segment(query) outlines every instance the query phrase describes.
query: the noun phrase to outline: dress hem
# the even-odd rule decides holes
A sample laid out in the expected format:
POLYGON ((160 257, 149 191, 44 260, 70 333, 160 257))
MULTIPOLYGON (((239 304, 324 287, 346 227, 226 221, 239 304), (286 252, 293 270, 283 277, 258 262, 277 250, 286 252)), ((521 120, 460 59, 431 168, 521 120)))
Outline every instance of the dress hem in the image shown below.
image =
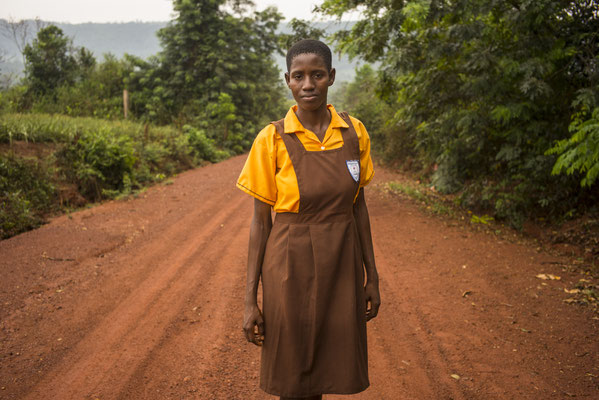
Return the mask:
POLYGON ((281 392, 274 390, 267 389, 260 385, 260 389, 266 393, 275 396, 289 397, 296 398, 300 398, 316 396, 321 395, 350 395, 360 393, 364 391, 370 387, 370 383, 367 383, 364 387, 357 389, 333 391, 325 389, 321 391, 316 390, 311 392, 303 393, 291 393, 281 392))

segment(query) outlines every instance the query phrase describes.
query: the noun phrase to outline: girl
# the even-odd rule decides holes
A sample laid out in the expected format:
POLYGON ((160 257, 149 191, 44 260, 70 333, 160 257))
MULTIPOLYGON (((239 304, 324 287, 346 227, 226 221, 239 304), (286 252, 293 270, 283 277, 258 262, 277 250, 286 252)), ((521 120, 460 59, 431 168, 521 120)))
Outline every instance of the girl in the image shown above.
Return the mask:
POLYGON ((324 43, 314 40, 302 40, 293 45, 287 53, 285 80, 297 104, 290 109, 284 119, 270 124, 258 134, 236 185, 254 198, 254 212, 250 229, 247 286, 243 327, 247 340, 262 347, 260 388, 283 399, 321 399, 324 393, 350 394, 362 391, 368 387, 366 321, 376 316, 380 305, 380 297, 368 213, 363 189, 373 177, 369 136, 361 122, 345 113, 337 113, 332 105, 327 104, 328 87, 335 82, 335 70, 331 64, 331 51, 324 43), (263 314, 257 303, 257 291, 260 278, 263 286, 263 314), (274 225, 271 216, 271 207, 275 212, 274 225))

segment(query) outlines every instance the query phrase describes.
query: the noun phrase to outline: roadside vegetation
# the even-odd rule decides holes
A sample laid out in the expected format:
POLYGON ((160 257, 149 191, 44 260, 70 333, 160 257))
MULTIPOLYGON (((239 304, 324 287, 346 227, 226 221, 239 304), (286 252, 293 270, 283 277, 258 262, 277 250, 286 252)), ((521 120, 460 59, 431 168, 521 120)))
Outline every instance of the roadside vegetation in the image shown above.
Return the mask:
POLYGON ((0 189, 2 205, 0 216, 0 236, 5 238, 38 226, 44 221, 44 216, 67 208, 78 207, 88 203, 130 194, 150 184, 163 181, 167 177, 206 162, 216 162, 229 156, 229 152, 217 149, 213 139, 208 138, 203 131, 187 124, 180 129, 169 126, 160 127, 126 121, 109 121, 92 118, 42 114, 4 114, 0 123, 0 189))
MULTIPOLYGON (((3 22, 3 27, 14 39, 23 56, 25 67, 24 78, 12 85, 9 78, 1 80, 0 105, 0 238, 6 238, 41 225, 48 215, 102 200, 129 194, 184 170, 209 162, 216 162, 249 149, 258 130, 268 122, 279 117, 288 106, 280 76, 272 58, 285 40, 294 40, 294 34, 281 35, 274 33, 282 17, 273 7, 259 12, 250 11, 247 2, 174 0, 175 18, 158 33, 163 50, 148 59, 127 55, 120 59, 108 54, 98 61, 86 48, 78 47, 56 26, 37 21, 3 22), (34 38, 25 40, 32 29, 37 30, 34 38), (125 102, 127 106, 126 120, 124 113, 125 102)), ((298 23, 297 28, 309 33, 309 25, 298 23)))
POLYGON ((320 7, 320 13, 339 18, 359 9, 363 17, 348 30, 335 33, 334 40, 343 50, 380 66, 377 72, 366 65, 359 70, 355 80, 336 93, 336 97, 369 128, 375 146, 386 160, 409 171, 440 193, 453 194, 460 206, 479 215, 488 215, 520 230, 526 222, 559 223, 577 218, 599 219, 599 15, 595 0, 486 1, 478 0, 445 1, 441 0, 389 1, 367 0, 359 3, 340 0, 325 0, 320 7))
MULTIPOLYGON (((385 162, 408 171, 439 194, 451 194, 458 206, 520 230, 529 222, 554 225, 582 219, 585 226, 599 226, 599 19, 596 0, 485 1, 481 0, 348 1, 324 0, 316 11, 328 17, 362 16, 328 39, 336 48, 370 63, 360 66, 353 82, 334 85, 330 101, 361 119, 370 131, 373 147, 385 162)), ((174 0, 174 18, 158 35, 163 50, 148 59, 127 55, 119 59, 107 53, 100 61, 86 49, 77 47, 56 26, 37 23, 36 38, 20 45, 26 66, 24 79, 0 90, 0 141, 3 170, 0 197, 3 211, 31 223, 8 223, 4 238, 40 223, 48 210, 80 204, 74 198, 96 201, 133 191, 185 169, 247 151, 258 129, 283 114, 289 104, 273 56, 301 37, 323 38, 327 33, 304 21, 292 20, 292 34, 277 34, 282 15, 273 7, 254 13, 245 1, 174 0), (128 120, 123 117, 123 90, 128 94, 128 120), (32 179, 47 183, 32 187, 15 185, 32 179), (65 185, 79 195, 64 197, 65 185), (35 155, 30 146, 40 147, 35 155)))

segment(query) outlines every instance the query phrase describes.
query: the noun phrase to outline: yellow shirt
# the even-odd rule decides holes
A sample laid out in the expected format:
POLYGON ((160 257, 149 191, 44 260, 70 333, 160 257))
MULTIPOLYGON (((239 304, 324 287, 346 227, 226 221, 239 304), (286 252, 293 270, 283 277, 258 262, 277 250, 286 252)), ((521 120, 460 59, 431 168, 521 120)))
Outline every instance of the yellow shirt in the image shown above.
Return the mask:
MULTIPOLYGON (((297 180, 293 166, 283 141, 273 124, 268 124, 256 137, 245 164, 237 182, 237 187, 247 193, 272 206, 275 212, 299 212, 300 197, 297 180)), ((331 114, 331 122, 321 143, 316 134, 304 128, 296 116, 297 105, 293 105, 287 113, 284 122, 285 134, 295 133, 307 151, 318 151, 329 150, 342 147, 343 143, 341 128, 348 128, 347 124, 337 113, 332 105, 327 106, 331 114)), ((360 150, 360 187, 366 186, 371 180, 374 174, 370 151, 370 138, 363 124, 357 119, 349 116, 358 137, 360 150)))

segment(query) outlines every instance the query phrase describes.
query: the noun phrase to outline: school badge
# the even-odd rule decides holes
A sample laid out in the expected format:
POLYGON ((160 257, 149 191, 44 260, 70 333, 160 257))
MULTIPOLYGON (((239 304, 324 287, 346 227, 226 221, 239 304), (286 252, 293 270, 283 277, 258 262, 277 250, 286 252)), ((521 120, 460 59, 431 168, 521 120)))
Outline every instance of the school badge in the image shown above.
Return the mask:
POLYGON ((357 182, 359 182, 360 176, 360 165, 359 160, 347 160, 346 163, 349 171, 353 179, 357 182))

